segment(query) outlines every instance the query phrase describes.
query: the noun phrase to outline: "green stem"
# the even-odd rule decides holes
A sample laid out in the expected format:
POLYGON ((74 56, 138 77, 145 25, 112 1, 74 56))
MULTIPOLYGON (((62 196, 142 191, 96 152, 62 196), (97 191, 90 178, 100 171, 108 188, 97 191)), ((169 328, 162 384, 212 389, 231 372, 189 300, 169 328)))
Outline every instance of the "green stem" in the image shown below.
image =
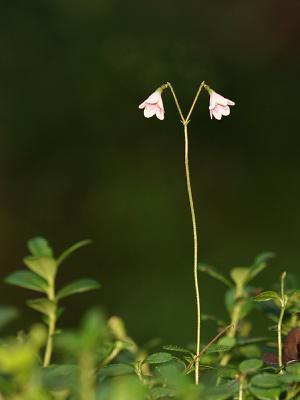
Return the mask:
POLYGON ((283 367, 282 352, 282 323, 285 311, 286 303, 285 292, 284 287, 284 283, 286 275, 286 272, 284 272, 281 277, 281 307, 280 314, 278 322, 278 330, 277 328, 278 334, 278 363, 280 371, 281 372, 283 367))
POLYGON ((198 278, 198 247, 197 228, 195 212, 192 191, 190 175, 189 164, 189 150, 188 131, 187 127, 190 118, 205 82, 203 81, 200 85, 197 91, 194 99, 186 118, 185 118, 183 114, 175 92, 171 83, 169 82, 161 86, 162 90, 169 88, 173 96, 181 121, 184 126, 185 150, 184 154, 185 162, 185 171, 189 203, 192 221, 193 236, 194 250, 194 279, 196 299, 196 307, 197 325, 196 329, 197 333, 196 340, 195 372, 195 383, 198 384, 199 382, 199 364, 201 329, 201 319, 200 298, 198 278))
POLYGON ((162 85, 162 87, 161 87, 163 90, 169 87, 173 96, 175 103, 176 106, 181 119, 181 121, 184 125, 185 121, 185 119, 182 112, 180 105, 173 87, 171 83, 169 82, 165 83, 167 84, 162 85))
POLYGON ((245 378, 242 374, 239 379, 239 393, 238 400, 243 400, 244 390, 244 382, 245 378))
POLYGON ((54 281, 49 283, 49 291, 48 296, 49 300, 53 302, 55 305, 55 307, 52 313, 48 315, 48 335, 43 365, 45 367, 49 366, 51 359, 53 348, 53 337, 55 332, 56 324, 56 308, 55 289, 54 280, 52 280, 54 281))
POLYGON ((187 124, 188 123, 191 115, 195 106, 199 96, 202 90, 202 89, 205 85, 205 81, 203 81, 200 85, 197 91, 191 107, 187 116, 185 120, 186 120, 187 124))
POLYGON ((193 199, 192 192, 190 175, 189 166, 189 147, 188 136, 187 121, 185 121, 184 126, 185 148, 185 168, 187 188, 189 202, 191 214, 193 231, 194 253, 194 279, 196 298, 197 327, 196 351, 195 372, 195 383, 198 384, 199 382, 199 359, 200 349, 201 327, 201 322, 200 299, 198 277, 198 246, 197 229, 195 212, 193 199))

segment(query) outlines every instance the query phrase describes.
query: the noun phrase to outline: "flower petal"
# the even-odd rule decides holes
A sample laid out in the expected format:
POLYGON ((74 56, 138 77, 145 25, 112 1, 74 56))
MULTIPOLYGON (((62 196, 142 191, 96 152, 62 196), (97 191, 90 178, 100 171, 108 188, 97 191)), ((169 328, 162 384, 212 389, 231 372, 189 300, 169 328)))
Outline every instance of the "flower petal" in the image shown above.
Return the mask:
POLYGON ((228 99, 226 99, 227 101, 227 105, 234 106, 235 104, 236 103, 228 99))
POLYGON ((144 110, 144 116, 147 118, 149 118, 156 114, 156 110, 157 108, 155 106, 151 105, 146 105, 145 109, 144 110))
POLYGON ((156 117, 161 120, 164 120, 164 113, 163 109, 159 108, 156 110, 156 117))
POLYGON ((212 113, 215 119, 220 120, 221 120, 222 116, 222 113, 219 107, 217 105, 212 111, 212 113))
POLYGON ((226 107, 222 107, 221 112, 223 116, 228 116, 230 114, 230 110, 229 106, 224 106, 226 107))

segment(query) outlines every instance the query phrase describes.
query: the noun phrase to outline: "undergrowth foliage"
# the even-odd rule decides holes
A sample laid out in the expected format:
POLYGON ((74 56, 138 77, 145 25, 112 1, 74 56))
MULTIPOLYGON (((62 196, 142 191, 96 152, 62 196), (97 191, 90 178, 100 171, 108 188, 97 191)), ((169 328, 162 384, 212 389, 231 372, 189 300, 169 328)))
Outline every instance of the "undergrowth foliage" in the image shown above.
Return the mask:
MULTIPOLYGON (((199 399, 216 400, 234 399, 287 400, 295 398, 300 391, 300 369, 299 354, 300 334, 298 316, 300 309, 300 292, 297 288, 297 279, 283 273, 278 284, 274 286, 274 290, 263 291, 255 286, 256 276, 265 269, 274 255, 270 252, 258 255, 251 266, 233 268, 228 276, 224 276, 217 268, 207 265, 199 265, 200 271, 221 282, 225 290, 225 303, 228 315, 227 321, 222 321, 215 315, 202 315, 202 320, 216 323, 216 336, 207 343, 201 343, 202 352, 196 357, 195 344, 179 345, 170 344, 159 347, 153 343, 140 347, 128 335, 123 321, 117 316, 107 317, 97 308, 87 311, 78 329, 71 330, 63 329, 58 318, 62 313, 61 303, 65 297, 100 288, 100 284, 92 279, 77 280, 57 290, 57 275, 61 274, 62 264, 72 252, 89 243, 84 241, 74 245, 57 258, 45 238, 36 238, 29 241, 28 247, 31 254, 23 259, 27 269, 14 272, 4 280, 8 283, 37 292, 43 296, 28 300, 27 305, 42 314, 42 322, 38 322, 27 330, 8 337, 1 337, 0 348, 0 399, 25 400, 78 400, 141 400, 172 399, 195 400, 199 399), (271 325, 265 336, 257 337, 249 317, 254 310, 263 313, 270 321, 271 325), (197 386, 192 377, 197 357, 200 368, 200 382, 197 386)), ((19 313, 13 307, 1 306, 0 311, 0 330, 17 317, 19 313)))

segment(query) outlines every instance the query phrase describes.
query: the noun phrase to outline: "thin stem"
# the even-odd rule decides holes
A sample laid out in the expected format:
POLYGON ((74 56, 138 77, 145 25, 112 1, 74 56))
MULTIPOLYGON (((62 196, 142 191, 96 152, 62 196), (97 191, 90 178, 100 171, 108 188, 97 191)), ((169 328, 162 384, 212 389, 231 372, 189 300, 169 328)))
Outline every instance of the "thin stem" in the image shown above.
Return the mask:
POLYGON ((208 343, 202 350, 198 355, 199 356, 194 357, 194 358, 190 364, 186 367, 185 371, 189 371, 193 365, 195 363, 196 359, 200 359, 203 355, 210 347, 213 344, 229 329, 230 329, 231 325, 229 325, 224 328, 208 343))
POLYGON ((166 83, 166 84, 161 87, 164 89, 168 87, 169 87, 173 96, 176 106, 180 116, 182 124, 183 123, 185 123, 185 119, 182 112, 180 105, 175 92, 171 83, 169 82, 166 83))
POLYGON ((244 388, 244 382, 245 378, 242 374, 239 379, 239 393, 238 400, 243 400, 244 388))
POLYGON ((205 81, 203 81, 200 85, 197 91, 191 107, 186 118, 186 121, 189 122, 189 119, 192 113, 197 101, 200 94, 205 84, 205 81))
POLYGON ((196 303, 197 325, 196 353, 195 370, 195 383, 198 384, 199 382, 199 363, 201 328, 201 322, 200 299, 199 291, 198 274, 198 248, 197 229, 195 212, 192 193, 190 174, 189 167, 189 152, 188 154, 189 147, 188 136, 187 121, 184 125, 185 149, 185 168, 188 196, 191 214, 193 231, 194 251, 194 280, 196 296, 196 303))
POLYGON ((286 272, 284 272, 281 277, 281 307, 280 314, 278 322, 278 330, 277 328, 278 334, 278 361, 280 372, 281 372, 283 367, 282 352, 282 323, 285 311, 286 303, 285 292, 284 287, 284 283, 286 275, 286 272))
POLYGON ((54 279, 53 281, 49 283, 49 291, 48 296, 49 300, 53 302, 55 304, 55 308, 52 310, 51 314, 48 315, 48 335, 43 365, 45 367, 49 366, 51 359, 53 348, 53 337, 55 332, 56 324, 56 307, 55 290, 54 279))

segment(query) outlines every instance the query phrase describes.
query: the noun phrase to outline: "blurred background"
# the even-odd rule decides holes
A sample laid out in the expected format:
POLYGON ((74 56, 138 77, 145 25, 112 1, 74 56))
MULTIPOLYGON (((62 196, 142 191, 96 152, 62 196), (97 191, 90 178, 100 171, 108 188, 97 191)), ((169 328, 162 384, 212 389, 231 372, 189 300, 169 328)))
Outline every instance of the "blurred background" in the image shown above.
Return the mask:
MULTIPOLYGON (((1 281, 9 273, 22 267, 22 257, 27 254, 26 240, 38 235, 46 236, 57 254, 76 241, 90 237, 94 244, 81 250, 66 262, 58 278, 60 284, 82 276, 94 277, 102 283, 102 290, 65 300, 71 310, 62 317, 61 324, 75 325, 88 307, 100 303, 108 314, 117 314, 125 319, 130 334, 140 343, 159 336, 166 343, 184 344, 195 340, 195 315, 192 230, 185 184, 183 157, 183 132, 170 92, 164 92, 166 119, 162 122, 154 118, 147 121, 137 107, 150 93, 167 80, 173 83, 183 109, 187 110, 202 79, 218 92, 235 101, 231 116, 218 121, 209 119, 207 94, 203 93, 190 122, 190 167, 199 227, 200 261, 215 265, 226 273, 231 267, 250 265, 256 254, 265 250, 277 252, 271 267, 256 279, 257 286, 271 287, 283 269, 298 274, 300 258, 300 202, 299 111, 299 58, 300 3, 275 0, 227 1, 171 1, 153 2, 106 0, 26 0, 2 0, 0 14, 0 219, 1 281)), ((225 318, 222 285, 201 274, 202 312, 225 318)), ((19 306, 24 318, 16 324, 17 330, 40 316, 23 305, 30 292, 0 283, 1 303, 19 306)), ((203 325, 205 339, 216 333, 215 325, 208 322, 203 325)))

